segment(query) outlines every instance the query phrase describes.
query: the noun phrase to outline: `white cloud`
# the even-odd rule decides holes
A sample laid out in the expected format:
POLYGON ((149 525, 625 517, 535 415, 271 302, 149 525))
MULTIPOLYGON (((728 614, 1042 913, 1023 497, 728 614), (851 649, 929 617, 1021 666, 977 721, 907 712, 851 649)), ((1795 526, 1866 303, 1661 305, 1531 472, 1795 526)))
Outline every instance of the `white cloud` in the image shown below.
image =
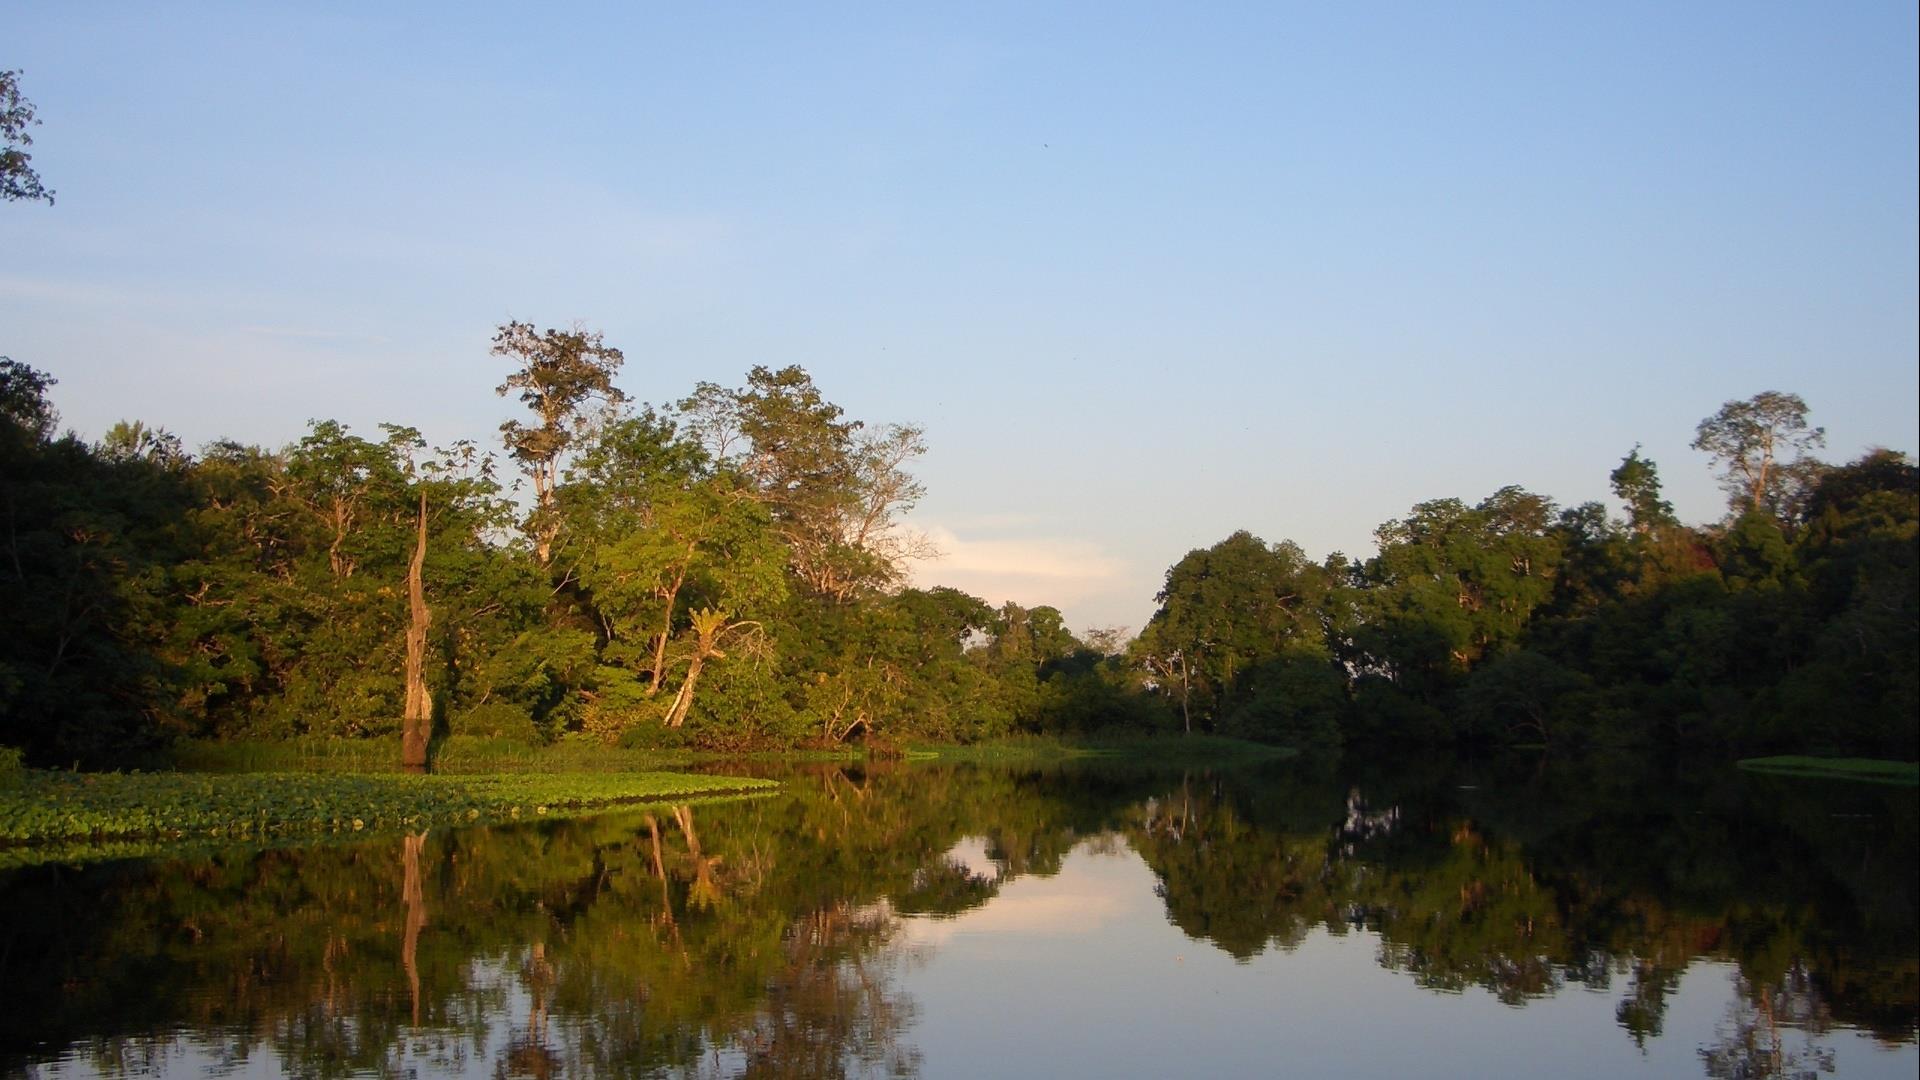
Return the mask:
POLYGON ((922 532, 941 550, 941 557, 915 563, 912 575, 916 586, 943 585, 961 589, 996 604, 1010 600, 1027 606, 1069 604, 1111 591, 1127 571, 1127 563, 1094 543, 1067 537, 980 538, 961 534, 942 524, 921 524, 922 532))

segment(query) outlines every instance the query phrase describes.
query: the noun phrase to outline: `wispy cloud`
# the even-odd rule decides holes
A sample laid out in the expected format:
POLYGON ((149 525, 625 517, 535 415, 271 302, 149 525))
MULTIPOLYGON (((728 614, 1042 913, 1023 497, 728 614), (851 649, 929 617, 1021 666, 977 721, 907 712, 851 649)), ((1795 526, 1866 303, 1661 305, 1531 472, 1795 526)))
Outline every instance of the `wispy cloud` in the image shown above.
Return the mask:
POLYGON ((122 310, 132 308, 150 308, 178 301, 185 294, 178 290, 152 286, 124 287, 106 283, 0 275, 0 298, 58 305, 122 310))
POLYGON ((1030 513, 988 512, 947 517, 943 522, 948 528, 973 533, 1015 530, 1034 527, 1044 520, 1038 515, 1030 513))
POLYGON ((1125 575, 1127 564, 1094 543, 1073 538, 1053 536, 1011 538, 985 538, 963 534, 943 524, 922 524, 921 529, 943 554, 939 558, 916 563, 912 574, 916 586, 944 585, 962 589, 994 603, 1013 601, 1027 605, 1069 603, 1110 590, 1125 575))

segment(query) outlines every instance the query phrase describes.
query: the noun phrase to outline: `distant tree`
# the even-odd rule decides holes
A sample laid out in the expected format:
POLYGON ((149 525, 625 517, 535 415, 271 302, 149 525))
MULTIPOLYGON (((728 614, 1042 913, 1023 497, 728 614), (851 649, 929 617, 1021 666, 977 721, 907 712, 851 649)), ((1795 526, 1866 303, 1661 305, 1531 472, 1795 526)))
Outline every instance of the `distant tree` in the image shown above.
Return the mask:
POLYGON ((1152 680, 1169 699, 1179 699, 1185 725, 1197 710, 1202 719, 1215 723, 1250 693, 1248 678, 1256 668, 1284 656, 1312 662, 1332 663, 1325 630, 1335 582, 1332 573, 1310 561, 1296 544, 1286 541, 1270 545, 1242 529, 1209 548, 1191 551, 1170 569, 1157 599, 1159 606, 1133 647, 1152 680))
POLYGON ((55 192, 45 188, 31 165, 31 156, 24 148, 33 144, 28 129, 39 124, 33 105, 21 95, 18 85, 19 70, 0 71, 0 199, 37 201, 44 200, 49 206, 54 203, 55 192))
POLYGON ((48 391, 58 381, 46 373, 0 355, 0 423, 0 429, 34 442, 50 439, 54 436, 59 414, 48 398, 48 391))
POLYGON ((1510 485, 1471 508, 1455 498, 1418 503, 1405 519, 1386 522, 1376 532, 1381 551, 1363 567, 1365 626, 1360 643, 1366 666, 1392 673, 1397 680, 1465 671, 1491 650, 1520 637, 1533 613, 1551 595, 1561 555, 1560 538, 1553 533, 1554 505, 1546 498, 1510 485))
POLYGON ((1087 648, 1102 657, 1116 657, 1124 654, 1132 636, 1128 627, 1120 625, 1112 625, 1101 627, 1090 627, 1082 637, 1087 648))
POLYGON ((627 398, 611 381, 625 360, 620 350, 605 344, 601 333, 580 328, 538 331, 530 323, 510 322, 499 327, 490 352, 519 364, 495 390, 502 397, 513 391, 536 414, 537 424, 527 425, 511 419, 500 426, 505 445, 533 482, 537 504, 528 524, 539 563, 548 566, 561 525, 555 505, 563 457, 596 418, 592 404, 597 401, 607 410, 617 409, 627 398))
POLYGON ((1908 456, 1880 448, 1824 473, 1811 495, 1795 555, 1817 627, 1812 632, 1813 661, 1788 672, 1781 688, 1783 710, 1789 715, 1819 718, 1831 742, 1878 754, 1912 759, 1920 750, 1920 593, 1920 471, 1908 456))
POLYGON ((1812 524, 1831 514, 1836 521, 1872 521, 1878 524, 1913 521, 1913 502, 1916 491, 1920 489, 1920 472, 1908 455, 1885 448, 1874 448, 1854 462, 1824 470, 1811 491, 1802 512, 1805 523, 1812 524))
POLYGON ((184 465, 190 457, 178 437, 162 429, 148 427, 142 421, 122 421, 114 423, 95 450, 102 458, 111 461, 128 461, 142 459, 173 465, 184 465))
POLYGON ((1637 444, 1633 450, 1610 475, 1612 490, 1627 506, 1630 526, 1637 535, 1646 536, 1658 527, 1673 524, 1675 520, 1671 504, 1661 497, 1661 486, 1655 462, 1640 456, 1637 444))
POLYGON ((1767 390, 1747 400, 1726 402, 1716 414, 1700 421, 1691 447, 1709 454, 1725 471, 1721 481, 1735 512, 1764 509, 1781 516, 1807 478, 1801 461, 1810 450, 1824 445, 1824 429, 1807 425, 1808 406, 1798 395, 1767 390))

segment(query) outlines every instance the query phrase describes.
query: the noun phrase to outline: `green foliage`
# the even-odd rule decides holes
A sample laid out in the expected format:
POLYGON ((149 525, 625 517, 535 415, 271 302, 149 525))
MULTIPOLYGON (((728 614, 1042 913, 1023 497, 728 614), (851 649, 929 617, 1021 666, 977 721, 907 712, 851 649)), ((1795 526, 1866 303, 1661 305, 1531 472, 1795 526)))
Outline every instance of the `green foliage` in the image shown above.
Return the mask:
POLYGON ((188 499, 180 463, 166 452, 148 456, 100 455, 73 436, 54 437, 57 415, 46 395, 54 380, 28 367, 0 357, 0 509, 9 523, 0 544, 0 605, 8 623, 0 638, 0 742, 24 749, 32 760, 68 764, 76 760, 96 762, 144 754, 164 741, 174 716, 160 695, 173 673, 164 652, 173 579, 184 541, 179 519, 188 499))
POLYGON ((537 744, 541 739, 532 714, 523 706, 505 700, 475 705, 454 714, 449 725, 450 734, 486 738, 501 739, 529 745, 537 744))
POLYGON ((1222 734, 1298 747, 1336 748, 1343 740, 1351 706, 1345 673, 1325 654, 1310 649, 1283 654, 1252 669, 1245 678, 1246 689, 1242 703, 1219 724, 1222 734))
POLYGON ((731 390, 705 381, 677 405, 691 429, 717 462, 744 477, 746 489, 766 508, 786 549, 789 568, 799 592, 840 603, 895 585, 904 577, 906 561, 925 547, 897 521, 924 493, 905 466, 926 451, 920 429, 896 424, 869 431, 863 422, 845 419, 843 409, 826 400, 805 369, 795 366, 774 370, 759 365, 749 372, 746 387, 731 390))
POLYGON ((1539 652, 1514 648, 1475 671, 1463 695, 1461 713, 1470 732, 1487 731, 1548 743, 1562 730, 1580 723, 1578 708, 1588 703, 1581 692, 1590 687, 1590 680, 1539 652))
POLYGON ((1351 742, 1705 745, 1731 750, 1920 755, 1920 472, 1889 450, 1832 468, 1804 455, 1820 438, 1791 394, 1731 403, 1697 433, 1742 492, 1741 513, 1710 529, 1675 522, 1654 464, 1633 450, 1609 476, 1627 519, 1507 486, 1478 503, 1433 499, 1380 526, 1372 558, 1311 561, 1297 545, 1237 533, 1170 566, 1153 616, 1131 644, 1108 631, 1077 638, 1056 607, 988 603, 951 588, 902 588, 906 560, 925 549, 899 519, 922 493, 907 467, 924 449, 918 429, 852 420, 800 368, 755 368, 738 389, 703 383, 671 413, 629 407, 611 380, 621 359, 596 333, 503 326, 495 352, 517 364, 500 391, 519 394, 535 419, 505 424, 506 450, 535 481, 531 516, 494 479, 492 457, 465 443, 431 452, 416 429, 386 424, 374 439, 324 419, 280 450, 218 442, 192 455, 163 430, 123 421, 95 447, 60 435, 46 374, 0 359, 0 473, 10 530, 0 540, 0 739, 39 764, 148 764, 174 739, 317 738, 385 745, 403 713, 409 566, 420 507, 426 505, 424 682, 446 732, 458 739, 736 750, 979 742, 1027 733, 1214 732, 1311 748, 1351 742))
POLYGON ((1661 497, 1661 487, 1655 463, 1640 456, 1638 445, 1609 476, 1613 493, 1627 505, 1629 524, 1635 532, 1644 535, 1657 529, 1677 524, 1671 504, 1661 497))
POLYGON ((562 467, 567 454, 600 416, 613 413, 627 399, 611 381, 625 360, 621 350, 605 344, 602 334, 581 328, 536 330, 532 324, 513 321, 498 327, 490 352, 517 365, 495 389, 500 397, 513 393, 534 413, 534 425, 511 419, 499 426, 506 448, 534 484, 535 502, 526 522, 539 563, 544 566, 552 559, 554 542, 562 527, 556 502, 562 467))
MULTIPOLYGON (((1328 634, 1338 602, 1338 581, 1329 569, 1311 563, 1298 546, 1288 542, 1270 545, 1242 530, 1210 548, 1191 552, 1169 570, 1158 600, 1161 606, 1133 647, 1134 655, 1152 670, 1158 687, 1188 718, 1208 728, 1221 724, 1237 709, 1247 708, 1254 671, 1285 653, 1308 666, 1332 662, 1328 634)), ((1272 711, 1271 699, 1257 711, 1272 711)))

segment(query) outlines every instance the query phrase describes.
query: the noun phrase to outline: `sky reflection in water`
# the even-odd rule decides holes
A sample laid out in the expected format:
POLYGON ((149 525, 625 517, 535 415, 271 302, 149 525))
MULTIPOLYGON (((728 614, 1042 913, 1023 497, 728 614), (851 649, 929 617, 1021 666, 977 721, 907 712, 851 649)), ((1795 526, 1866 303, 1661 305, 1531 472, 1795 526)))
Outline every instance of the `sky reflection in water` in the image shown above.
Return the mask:
POLYGON ((1696 771, 1661 777, 1427 762, 1410 768, 1297 763, 1255 771, 1017 770, 909 766, 799 770, 777 798, 331 846, 0 870, 0 971, 11 1005, 0 1018, 0 1069, 49 1075, 654 1074, 1161 1076, 1168 1075, 1915 1075, 1914 792, 1696 771))

